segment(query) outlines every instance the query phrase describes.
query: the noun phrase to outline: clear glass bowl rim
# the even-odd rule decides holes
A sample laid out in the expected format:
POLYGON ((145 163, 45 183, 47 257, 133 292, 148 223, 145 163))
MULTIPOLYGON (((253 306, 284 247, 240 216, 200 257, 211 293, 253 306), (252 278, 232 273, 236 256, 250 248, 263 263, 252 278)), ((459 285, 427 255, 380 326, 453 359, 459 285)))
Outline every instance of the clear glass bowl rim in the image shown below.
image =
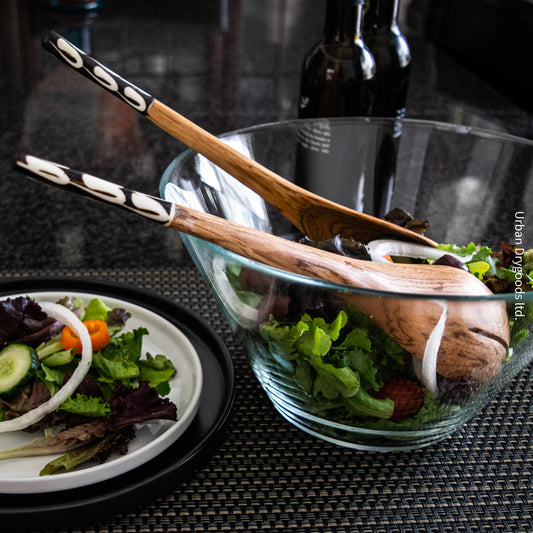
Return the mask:
MULTIPOLYGON (((481 296, 471 296, 453 295, 437 296, 433 294, 419 294, 372 290, 336 283, 328 282, 278 269, 249 259, 221 247, 198 238, 180 233, 185 245, 189 241, 195 240, 212 249, 212 255, 221 257, 228 262, 237 263, 265 274, 297 283, 324 289, 347 291, 359 294, 392 298, 403 298, 413 300, 433 300, 479 302, 503 301, 510 304, 514 302, 528 303, 533 301, 533 291, 520 293, 522 298, 517 299, 515 293, 496 294, 481 296)), ((398 123, 426 129, 433 129, 455 133, 462 135, 472 135, 480 138, 497 139, 533 147, 533 140, 526 139, 503 132, 499 132, 478 127, 470 126, 420 119, 406 119, 363 117, 331 117, 333 118, 301 119, 296 119, 258 124, 223 133, 217 136, 220 140, 237 135, 248 135, 258 131, 280 128, 296 127, 303 123, 318 122, 326 120, 331 123, 351 123, 361 125, 384 125, 398 123)), ((164 171, 160 184, 159 191, 161 198, 165 199, 165 188, 177 166, 185 160, 199 155, 197 151, 190 149, 186 149, 175 158, 164 171)))

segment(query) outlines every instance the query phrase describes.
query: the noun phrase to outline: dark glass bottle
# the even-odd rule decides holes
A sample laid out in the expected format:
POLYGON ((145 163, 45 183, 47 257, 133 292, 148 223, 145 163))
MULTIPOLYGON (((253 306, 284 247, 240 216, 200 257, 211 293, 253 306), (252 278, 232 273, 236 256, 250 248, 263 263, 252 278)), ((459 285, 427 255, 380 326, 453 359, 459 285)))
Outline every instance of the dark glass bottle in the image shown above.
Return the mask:
MULTIPOLYGON (((376 117, 390 117, 402 119, 405 115, 411 63, 411 53, 406 39, 400 31, 397 20, 400 0, 366 0, 365 5, 363 32, 364 38, 376 61, 376 82, 372 115, 376 117)), ((378 142, 374 171, 373 214, 383 217, 391 208, 395 180, 398 147, 402 129, 401 121, 399 120, 388 126, 383 126, 378 142)))
POLYGON ((374 60, 363 39, 363 8, 364 0, 327 0, 323 37, 308 53, 302 67, 298 116, 304 118, 343 116, 365 116, 371 114, 374 87, 373 87, 376 68, 374 60))
POLYGON ((363 37, 375 60, 376 66, 376 84, 373 108, 371 113, 373 116, 402 118, 405 114, 405 110, 409 81, 411 62, 411 54, 407 41, 399 29, 397 20, 399 5, 399 0, 366 0, 365 4, 363 37))

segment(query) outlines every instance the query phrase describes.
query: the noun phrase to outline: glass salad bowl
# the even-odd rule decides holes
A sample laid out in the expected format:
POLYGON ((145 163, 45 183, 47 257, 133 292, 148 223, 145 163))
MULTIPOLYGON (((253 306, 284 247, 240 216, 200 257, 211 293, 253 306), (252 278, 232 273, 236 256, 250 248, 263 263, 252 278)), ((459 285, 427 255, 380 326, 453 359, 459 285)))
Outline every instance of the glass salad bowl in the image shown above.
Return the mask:
POLYGON ((223 135, 222 140, 289 180, 340 204, 406 225, 446 247, 419 250, 386 236, 370 243, 359 243, 336 237, 321 243, 311 242, 259 196, 193 150, 179 155, 166 170, 159 187, 162 198, 307 245, 361 258, 383 261, 442 263, 467 269, 492 291, 478 296, 399 293, 335 284, 272 268, 193 237, 182 235, 184 243, 234 331, 245 344, 254 373, 280 415, 303 430, 322 439, 352 448, 382 451, 419 448, 442 440, 470 420, 533 359, 533 256, 533 142, 502 134, 449 124, 412 120, 342 118, 292 121, 262 125, 223 135))

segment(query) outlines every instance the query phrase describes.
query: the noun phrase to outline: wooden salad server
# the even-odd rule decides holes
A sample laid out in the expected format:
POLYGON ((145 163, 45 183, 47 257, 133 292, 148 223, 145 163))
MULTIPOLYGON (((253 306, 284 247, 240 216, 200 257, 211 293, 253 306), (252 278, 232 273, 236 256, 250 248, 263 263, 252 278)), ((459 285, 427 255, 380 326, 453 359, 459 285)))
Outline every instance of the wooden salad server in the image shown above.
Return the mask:
POLYGON ((205 213, 145 194, 70 168, 29 155, 16 158, 15 168, 30 177, 130 211, 166 226, 212 243, 247 258, 278 269, 336 284, 342 284, 373 291, 387 291, 387 295, 347 291, 339 285, 338 296, 356 306, 375 321, 394 340, 420 359, 424 359, 429 338, 438 326, 445 306, 446 313, 441 345, 446 349, 439 355, 437 367, 446 378, 471 377, 485 380, 496 372, 505 356, 509 343, 509 328, 505 303, 498 301, 471 302, 438 300, 449 296, 484 297, 493 294, 479 279, 464 270, 447 266, 423 264, 400 264, 373 262, 350 258, 294 242, 205 213), (413 297, 421 294, 421 299, 413 297))
POLYGON ((302 232, 313 240, 326 240, 337 235, 365 242, 387 235, 432 246, 437 244, 427 237, 387 221, 342 206, 310 192, 286 180, 228 145, 139 88, 124 79, 79 49, 59 34, 52 32, 43 40, 43 46, 63 62, 119 98, 149 119, 159 127, 205 157, 253 190, 277 209, 302 232))

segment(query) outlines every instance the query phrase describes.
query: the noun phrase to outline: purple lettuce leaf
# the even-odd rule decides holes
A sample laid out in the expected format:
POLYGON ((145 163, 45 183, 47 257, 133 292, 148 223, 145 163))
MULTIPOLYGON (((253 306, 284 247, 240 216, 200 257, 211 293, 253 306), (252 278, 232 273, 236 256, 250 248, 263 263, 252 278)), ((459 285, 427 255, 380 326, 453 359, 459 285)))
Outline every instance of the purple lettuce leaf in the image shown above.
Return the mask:
POLYGON ((30 298, 26 297, 18 297, 14 299, 9 298, 0 302, 0 349, 12 343, 22 343, 35 347, 48 340, 57 333, 62 326, 52 318, 48 317, 38 304, 30 298))

